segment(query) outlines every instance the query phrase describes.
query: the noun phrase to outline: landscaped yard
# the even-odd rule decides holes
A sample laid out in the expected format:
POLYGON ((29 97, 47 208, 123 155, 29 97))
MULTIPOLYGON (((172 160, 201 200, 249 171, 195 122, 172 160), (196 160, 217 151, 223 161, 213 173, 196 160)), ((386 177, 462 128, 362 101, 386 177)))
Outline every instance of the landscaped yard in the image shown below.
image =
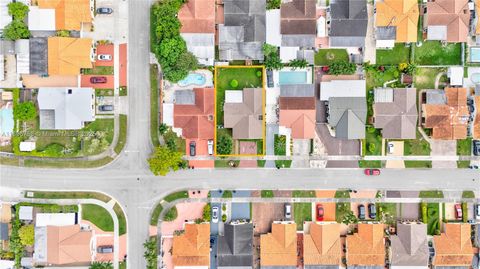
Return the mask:
POLYGON ((312 221, 312 204, 310 203, 294 203, 293 206, 294 219, 297 225, 297 230, 303 230, 303 222, 306 221, 312 221))
POLYGON ((223 106, 225 98, 225 90, 241 90, 245 88, 252 88, 263 87, 262 81, 262 75, 258 76, 256 72, 260 72, 263 74, 262 68, 250 68, 246 67, 236 68, 220 68, 222 67, 216 69, 215 76, 216 100, 216 119, 217 125, 223 125, 223 106), (233 80, 237 80, 239 86, 233 87, 230 85, 233 80))
POLYGON ((440 218, 439 213, 440 209, 439 207, 439 203, 427 203, 427 231, 428 235, 432 235, 439 234, 440 228, 440 218))
POLYGON ((461 65, 461 43, 450 43, 444 46, 442 45, 440 41, 424 41, 421 47, 415 46, 415 58, 415 64, 420 65, 461 65))
POLYGON ((464 139, 455 141, 457 142, 457 155, 462 156, 470 156, 471 154, 472 144, 472 140, 471 138, 468 138, 464 139))
POLYGON ((178 192, 172 193, 163 198, 165 199, 164 200, 168 202, 171 202, 178 199, 183 199, 188 198, 188 192, 186 191, 180 191, 178 192))
POLYGON ((418 161, 404 160, 405 168, 431 168, 432 166, 432 165, 431 161, 418 161))
POLYGON ((435 87, 435 81, 437 74, 448 71, 445 69, 447 68, 417 68, 416 71, 414 78, 414 84, 417 89, 434 89, 435 87))
POLYGON ((318 66, 325 66, 338 61, 349 61, 349 56, 346 50, 344 49, 320 49, 315 55, 314 63, 318 66))
POLYGON ((170 129, 163 135, 165 142, 166 145, 170 150, 180 152, 184 155, 185 155, 186 151, 186 140, 179 136, 174 132, 170 129))
MULTIPOLYGON (((336 204, 336 221, 340 223, 341 222, 343 221, 344 217, 347 213, 351 212, 351 206, 349 202, 339 202, 337 203, 336 204)), ((341 191, 339 190, 335 192, 335 198, 350 198, 350 195, 348 191, 341 191)))
POLYGON ((382 137, 380 129, 376 129, 372 126, 367 126, 366 129, 366 139, 365 137, 366 145, 366 150, 365 155, 381 155, 382 153, 382 137))
POLYGON ((275 155, 284 156, 286 155, 286 136, 282 135, 275 134, 274 137, 274 153, 275 155))
POLYGON ((384 71, 383 72, 373 69, 367 70, 366 73, 366 84, 367 90, 371 90, 377 87, 383 87, 384 83, 391 81, 395 80, 397 80, 388 86, 393 86, 400 87, 404 86, 400 84, 400 79, 401 73, 398 69, 398 66, 386 66, 384 71))
POLYGON ((421 134, 417 131, 417 134, 416 139, 410 139, 404 140, 404 155, 412 155, 429 156, 431 151, 430 146, 430 144, 425 140, 421 134))
POLYGON ((378 49, 376 52, 376 64, 387 65, 397 65, 400 63, 409 63, 410 57, 410 47, 406 47, 404 43, 396 43, 393 49, 389 50, 384 50, 378 49))
POLYGON ((395 203, 377 203, 377 220, 379 220, 388 224, 393 224, 396 222, 397 214, 397 204, 395 203))
POLYGON ((95 204, 82 204, 82 219, 90 221, 103 231, 110 232, 114 231, 113 220, 111 216, 107 210, 100 206, 95 204))

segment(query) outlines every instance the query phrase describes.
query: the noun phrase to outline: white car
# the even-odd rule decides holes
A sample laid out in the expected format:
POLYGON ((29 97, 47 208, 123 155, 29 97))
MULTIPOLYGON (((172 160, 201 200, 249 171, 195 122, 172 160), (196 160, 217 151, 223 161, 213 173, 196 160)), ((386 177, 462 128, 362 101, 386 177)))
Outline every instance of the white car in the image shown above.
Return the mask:
POLYGON ((218 223, 219 219, 218 217, 219 213, 219 208, 217 206, 213 206, 215 207, 212 207, 212 222, 214 223, 218 223))
POLYGON ((213 140, 208 140, 207 144, 208 146, 208 153, 209 155, 213 155, 214 146, 213 141, 213 140))
POLYGON ((394 152, 394 144, 390 142, 387 144, 387 149, 389 154, 393 154, 394 152))
POLYGON ((97 57, 98 60, 103 61, 111 61, 112 59, 112 55, 106 54, 99 54, 97 57))

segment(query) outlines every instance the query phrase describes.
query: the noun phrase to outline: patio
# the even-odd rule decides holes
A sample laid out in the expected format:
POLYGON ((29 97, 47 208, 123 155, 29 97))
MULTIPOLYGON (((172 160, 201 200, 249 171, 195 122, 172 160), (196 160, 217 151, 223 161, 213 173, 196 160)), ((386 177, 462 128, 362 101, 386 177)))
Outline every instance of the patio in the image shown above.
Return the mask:
POLYGON ((176 230, 183 230, 184 224, 187 221, 192 221, 199 218, 203 218, 203 209, 206 203, 180 203, 176 205, 177 211, 177 217, 174 221, 168 222, 162 222, 161 233, 164 236, 172 236, 176 230))

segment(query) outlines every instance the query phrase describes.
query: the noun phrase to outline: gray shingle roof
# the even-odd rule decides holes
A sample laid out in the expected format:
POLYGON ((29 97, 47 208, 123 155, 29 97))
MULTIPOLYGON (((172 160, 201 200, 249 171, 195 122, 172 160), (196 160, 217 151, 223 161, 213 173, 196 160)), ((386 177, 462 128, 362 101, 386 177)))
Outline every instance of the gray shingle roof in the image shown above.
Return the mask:
POLYGON ((397 224, 397 234, 390 237, 392 248, 392 266, 423 266, 427 269, 429 254, 427 240, 427 228, 425 224, 419 224, 416 223, 412 224, 397 224))
POLYGON ((302 47, 307 48, 315 47, 315 35, 302 35, 299 34, 295 35, 282 35, 282 46, 302 47))
POLYGON ((363 47, 365 44, 365 38, 367 29, 368 19, 366 0, 335 0, 330 4, 331 14, 331 26, 329 35, 330 37, 330 45, 333 46, 358 47, 363 47))
POLYGON ((280 88, 280 96, 285 97, 310 97, 315 96, 315 85, 313 84, 294 84, 292 85, 281 85, 280 88))
POLYGON ((365 126, 367 113, 366 98, 362 97, 331 97, 329 100, 329 112, 328 123, 336 129, 336 138, 355 139, 361 139, 365 138, 365 126))
POLYGON ((44 74, 48 74, 48 46, 46 38, 29 38, 30 46, 30 73, 40 75, 44 74))
POLYGON ((4 222, 0 223, 0 240, 7 240, 9 239, 8 232, 8 223, 2 223, 4 222))
POLYGON ((381 40, 395 40, 396 38, 396 27, 392 26, 388 26, 390 27, 376 27, 375 30, 375 35, 376 39, 381 40))
POLYGON ((226 267, 230 268, 233 267, 251 267, 253 263, 253 252, 252 248, 253 236, 253 223, 245 223, 243 224, 225 224, 225 230, 224 235, 218 237, 217 258, 217 265, 219 268, 226 267))

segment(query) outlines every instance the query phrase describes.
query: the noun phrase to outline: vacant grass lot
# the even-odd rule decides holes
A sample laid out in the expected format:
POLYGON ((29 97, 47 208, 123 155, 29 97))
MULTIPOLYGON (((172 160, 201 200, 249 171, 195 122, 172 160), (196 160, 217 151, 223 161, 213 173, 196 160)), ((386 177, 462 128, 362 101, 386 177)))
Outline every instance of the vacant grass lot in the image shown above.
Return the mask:
POLYGON ((461 65, 461 43, 448 44, 444 46, 438 41, 424 41, 421 47, 415 47, 415 64, 420 65, 461 65))
POLYGON ((315 65, 320 66, 325 66, 330 64, 334 62, 343 61, 349 61, 349 56, 346 50, 344 49, 320 49, 315 55, 314 61, 315 65))
POLYGON ((82 207, 82 219, 90 221, 102 230, 108 232, 112 232, 114 231, 114 227, 113 220, 111 216, 107 210, 100 206, 95 204, 83 204, 82 207))
POLYGON ((409 63, 410 55, 410 47, 406 47, 404 43, 396 43, 393 49, 389 50, 381 50, 381 49, 376 51, 376 64, 385 65, 397 65, 400 63, 409 63))
POLYGON ((414 83, 416 88, 419 89, 434 89, 435 87, 435 81, 437 74, 448 71, 445 69, 447 68, 417 68, 416 73, 414 77, 414 83))
POLYGON ((306 221, 312 221, 312 204, 310 203, 294 203, 293 206, 294 219, 297 225, 297 230, 303 230, 303 223, 306 221))

